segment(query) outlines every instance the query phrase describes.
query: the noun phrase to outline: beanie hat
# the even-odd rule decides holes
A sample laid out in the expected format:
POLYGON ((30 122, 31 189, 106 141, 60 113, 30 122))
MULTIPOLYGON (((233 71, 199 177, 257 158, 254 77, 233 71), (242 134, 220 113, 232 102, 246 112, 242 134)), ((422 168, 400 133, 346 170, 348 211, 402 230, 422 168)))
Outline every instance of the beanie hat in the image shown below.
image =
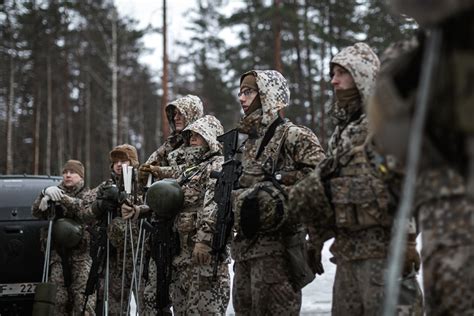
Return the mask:
POLYGON ((64 173, 68 170, 78 174, 81 178, 85 178, 84 177, 85 170, 83 165, 80 161, 76 160, 68 160, 64 165, 62 169, 62 173, 64 173))
POLYGON ((138 156, 136 148, 134 146, 127 144, 121 144, 123 145, 116 146, 110 153, 110 160, 112 163, 119 160, 122 161, 130 161, 131 165, 134 167, 138 167, 139 165, 138 156))
POLYGON ((250 73, 241 79, 240 89, 242 90, 242 88, 246 87, 252 89, 256 91, 259 91, 256 81, 256 77, 252 74, 250 73))

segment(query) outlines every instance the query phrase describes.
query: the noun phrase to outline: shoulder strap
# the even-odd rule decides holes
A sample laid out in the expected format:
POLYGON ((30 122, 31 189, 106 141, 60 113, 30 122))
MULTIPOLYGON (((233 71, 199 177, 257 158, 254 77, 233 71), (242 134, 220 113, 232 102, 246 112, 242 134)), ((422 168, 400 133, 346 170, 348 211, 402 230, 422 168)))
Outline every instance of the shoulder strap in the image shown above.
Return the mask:
POLYGON ((258 159, 262 153, 265 148, 268 144, 274 135, 277 127, 285 122, 279 115, 276 120, 272 123, 266 132, 263 138, 262 142, 259 147, 256 155, 256 159, 258 159))

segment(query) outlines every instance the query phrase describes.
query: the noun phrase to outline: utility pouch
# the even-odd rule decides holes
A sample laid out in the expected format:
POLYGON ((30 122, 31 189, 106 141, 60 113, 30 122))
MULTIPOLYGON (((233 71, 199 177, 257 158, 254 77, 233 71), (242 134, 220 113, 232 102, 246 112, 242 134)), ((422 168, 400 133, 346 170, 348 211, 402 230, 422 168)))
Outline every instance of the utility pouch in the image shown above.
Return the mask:
POLYGON ((382 180, 369 176, 359 176, 357 177, 339 177, 330 180, 331 193, 331 197, 335 212, 335 221, 336 227, 345 228, 352 230, 360 230, 375 226, 380 226, 387 227, 392 225, 392 217, 389 213, 389 209, 388 205, 389 199, 389 195, 382 180))
POLYGON ((238 219, 240 215, 240 223, 242 232, 246 238, 252 238, 258 232, 266 233, 276 231, 288 220, 288 212, 285 212, 285 207, 284 203, 285 197, 281 191, 270 181, 264 181, 256 184, 246 192, 242 193, 241 197, 242 201, 240 209, 240 214, 236 215, 238 219))
POLYGON ((258 197, 258 189, 259 188, 255 189, 249 194, 244 198, 240 209, 240 225, 243 234, 246 238, 250 239, 254 237, 259 230, 260 226, 260 213, 258 197))
POLYGON ((36 286, 34 300, 32 315, 35 316, 50 316, 54 315, 54 309, 56 302, 57 284, 50 282, 46 282, 44 283, 40 283, 36 286))
POLYGON ((291 235, 284 240, 285 246, 286 257, 288 261, 288 266, 290 274, 290 281, 295 291, 299 291, 305 286, 310 283, 314 280, 315 276, 308 264, 306 247, 305 240, 305 234, 301 233, 291 235))

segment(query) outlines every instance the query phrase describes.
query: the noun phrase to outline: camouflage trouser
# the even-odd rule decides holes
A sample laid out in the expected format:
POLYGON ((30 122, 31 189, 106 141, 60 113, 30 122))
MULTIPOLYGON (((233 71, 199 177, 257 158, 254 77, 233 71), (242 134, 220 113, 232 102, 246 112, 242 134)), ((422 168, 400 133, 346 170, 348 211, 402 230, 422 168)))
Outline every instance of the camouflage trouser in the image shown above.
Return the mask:
POLYGON ((474 315, 474 204, 465 197, 453 197, 451 198, 440 198, 422 205, 419 210, 419 220, 421 225, 422 239, 423 278, 425 295, 425 302, 427 315, 474 315))
POLYGON ((142 306, 141 309, 141 314, 148 316, 157 315, 156 302, 157 280, 157 276, 156 265, 153 259, 149 259, 148 268, 148 279, 145 284, 144 287, 142 299, 140 301, 142 306))
MULTIPOLYGON (((117 260, 116 256, 112 256, 109 265, 109 280, 108 303, 108 311, 109 315, 126 315, 126 314, 130 292, 131 279, 132 275, 132 269, 131 254, 127 261, 127 263, 123 288, 123 302, 122 299, 122 260, 117 260), (122 304, 122 312, 120 312, 121 308, 120 308, 122 304)), ((102 303, 104 303, 104 293, 105 281, 103 278, 101 281, 101 286, 99 292, 99 297, 102 303)))
POLYGON ((424 258, 423 265, 423 273, 426 309, 427 315, 474 315, 474 246, 465 246, 463 247, 447 248, 439 250, 428 258, 424 258))
POLYGON ((235 262, 234 267, 235 271, 232 296, 234 308, 237 315, 298 315, 301 307, 301 290, 295 291, 289 281, 289 273, 286 261, 282 255, 275 255, 246 260, 246 261, 235 262))
MULTIPOLYGON (((85 299, 84 293, 91 265, 91 258, 85 258, 77 259, 73 257, 71 261, 71 281, 72 279, 69 292, 64 284, 63 269, 60 257, 55 253, 53 253, 51 258, 50 269, 50 282, 57 284, 57 289, 55 311, 55 315, 82 315, 85 299), (68 291, 72 298, 72 313, 67 313, 68 297, 68 291)), ((95 315, 95 293, 94 295, 89 296, 86 311, 90 315, 95 315)))
POLYGON ((170 287, 171 298, 174 315, 225 315, 230 297, 230 278, 228 268, 228 264, 223 264, 219 267, 216 281, 213 281, 212 270, 212 266, 202 266, 190 264, 190 265, 179 267, 173 267, 172 280, 170 287))
MULTIPOLYGON (((338 261, 336 271, 333 293, 332 315, 338 316, 355 315, 353 316, 361 315, 368 316, 372 315, 377 316, 382 314, 384 297, 383 293, 384 289, 384 276, 386 265, 386 259, 368 259, 366 260, 360 260, 341 262, 338 261)), ((422 315, 422 295, 414 274, 402 280, 400 298, 400 304, 397 308, 397 315, 422 315)))

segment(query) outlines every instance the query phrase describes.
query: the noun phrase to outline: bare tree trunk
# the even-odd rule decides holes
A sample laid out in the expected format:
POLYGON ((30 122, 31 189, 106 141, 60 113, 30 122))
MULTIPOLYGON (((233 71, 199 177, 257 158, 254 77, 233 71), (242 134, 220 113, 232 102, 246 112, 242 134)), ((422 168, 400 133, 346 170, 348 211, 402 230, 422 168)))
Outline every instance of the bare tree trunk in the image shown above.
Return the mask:
POLYGON ((7 129, 6 138, 7 143, 6 154, 6 174, 11 174, 13 171, 13 153, 12 149, 13 137, 12 132, 13 118, 14 96, 15 98, 14 89, 15 80, 14 73, 14 61, 13 56, 10 55, 10 63, 9 86, 9 97, 7 105, 7 114, 6 131, 7 129))
POLYGON ((112 89, 111 87, 112 93, 112 143, 113 147, 118 146, 118 117, 117 94, 118 68, 117 63, 117 19, 118 19, 115 7, 112 14, 112 50, 111 59, 112 81, 112 89))
MULTIPOLYGON (((91 170, 91 93, 92 93, 91 89, 91 85, 90 74, 86 72, 87 79, 86 80, 86 89, 85 112, 85 166, 86 170, 91 170)), ((87 183, 90 183, 90 180, 87 180, 87 183)), ((89 175, 86 179, 90 179, 89 175)))
POLYGON ((320 131, 320 142, 325 145, 326 137, 326 131, 325 126, 326 122, 325 111, 326 96, 325 98, 326 85, 324 77, 324 68, 325 70, 324 64, 326 51, 324 42, 322 42, 320 48, 320 80, 319 84, 320 94, 319 92, 320 100, 320 109, 319 109, 321 114, 320 131))
MULTIPOLYGON (((169 123, 167 120, 166 111, 166 107, 168 100, 168 66, 167 43, 167 15, 166 0, 163 0, 163 71, 162 86, 163 92, 161 106, 161 132, 163 140, 167 138, 169 134, 169 123)), ((157 141, 160 137, 156 137, 157 141)))
POLYGON ((281 0, 274 0, 274 6, 275 10, 274 23, 274 65, 275 69, 281 73, 283 73, 283 70, 281 58, 281 31, 282 25, 280 8, 281 6, 281 0))
POLYGON ((46 148, 46 157, 45 172, 47 175, 51 175, 51 167, 52 133, 52 110, 53 112, 52 105, 52 81, 51 60, 50 55, 48 52, 47 61, 47 118, 47 125, 46 148))
MULTIPOLYGON (((34 106, 34 150, 33 173, 35 175, 39 174, 39 167, 40 145, 40 134, 41 112, 41 90, 38 83, 34 79, 35 91, 34 106)), ((35 74, 37 75, 37 70, 35 70, 35 74)))
MULTIPOLYGON (((316 113, 314 104, 313 85, 313 79, 311 73, 312 66, 311 61, 311 49, 310 47, 311 43, 309 39, 309 25, 308 18, 309 1, 305 0, 304 7, 304 33, 305 51, 306 57, 305 61, 307 70, 307 79, 306 81, 307 85, 306 90, 307 88, 307 98, 309 102, 311 119, 310 126, 313 131, 317 130, 316 129, 317 114, 316 113)), ((321 123, 324 124, 324 122, 321 123)))

